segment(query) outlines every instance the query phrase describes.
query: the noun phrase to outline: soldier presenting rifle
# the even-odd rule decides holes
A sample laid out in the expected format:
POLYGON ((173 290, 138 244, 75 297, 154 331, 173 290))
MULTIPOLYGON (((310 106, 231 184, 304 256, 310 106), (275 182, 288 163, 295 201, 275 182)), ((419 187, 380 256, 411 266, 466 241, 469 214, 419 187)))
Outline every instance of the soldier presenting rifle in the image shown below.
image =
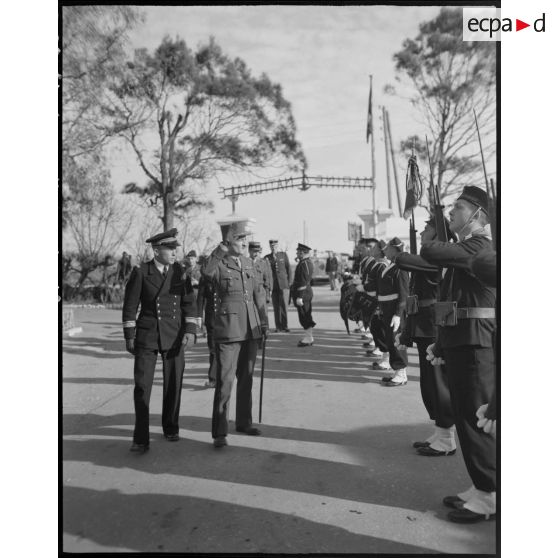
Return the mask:
MULTIPOLYGON (((434 421, 434 433, 424 441, 415 441, 412 446, 417 449, 417 453, 424 456, 445 456, 455 454, 456 446, 454 431, 454 421, 447 378, 443 365, 434 366, 427 358, 427 348, 435 342, 436 328, 434 321, 434 305, 438 298, 439 281, 441 277, 438 267, 430 264, 419 255, 402 252, 394 260, 398 268, 411 272, 409 295, 407 300, 405 325, 400 335, 399 344, 412 347, 413 341, 416 345, 419 357, 421 395, 430 419, 434 421)), ((421 236, 421 244, 436 237, 436 227, 433 217, 426 224, 421 236)), ((452 233, 448 230, 447 237, 452 237, 452 233)))
POLYGON ((214 335, 216 356, 218 364, 212 421, 212 435, 215 447, 220 448, 227 445, 229 403, 235 376, 237 380, 236 407, 236 431, 251 435, 260 435, 261 431, 252 425, 252 393, 253 373, 256 361, 258 345, 261 338, 267 335, 268 323, 265 302, 261 295, 257 280, 256 273, 252 260, 244 255, 246 251, 247 220, 237 219, 233 221, 220 221, 223 240, 211 254, 203 270, 204 276, 211 281, 215 295, 214 335))
POLYGON ((495 328, 495 289, 485 285, 474 276, 470 269, 471 259, 482 250, 491 246, 491 240, 485 228, 488 223, 488 200, 486 192, 475 186, 467 186, 457 199, 450 213, 450 227, 460 240, 456 243, 443 242, 432 240, 423 242, 421 254, 431 264, 448 268, 441 285, 441 301, 435 305, 436 324, 440 326, 437 343, 427 349, 431 358, 441 358, 445 361, 451 399, 457 432, 466 466, 473 483, 469 489, 457 495, 444 498, 444 504, 455 509, 448 514, 449 519, 455 522, 470 523, 494 518, 496 510, 496 443, 493 437, 478 428, 476 412, 480 406, 491 400, 494 388, 494 363, 493 336, 495 328))
POLYGON ((149 405, 157 355, 161 354, 163 365, 163 400, 162 423, 165 439, 176 442, 179 438, 179 414, 183 375, 185 366, 183 342, 187 345, 194 337, 198 323, 196 303, 190 279, 176 261, 177 229, 171 229, 146 240, 153 246, 154 258, 133 269, 126 287, 123 308, 123 325, 127 351, 134 355, 134 391, 135 425, 131 451, 143 453, 149 449, 149 405), (138 306, 141 311, 136 320, 138 306))

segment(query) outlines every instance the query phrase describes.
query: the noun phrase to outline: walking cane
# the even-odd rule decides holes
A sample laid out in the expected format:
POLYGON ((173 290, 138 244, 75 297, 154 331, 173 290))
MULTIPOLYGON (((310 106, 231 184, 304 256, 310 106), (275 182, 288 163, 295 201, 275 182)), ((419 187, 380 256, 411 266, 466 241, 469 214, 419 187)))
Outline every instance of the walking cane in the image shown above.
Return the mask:
POLYGON ((262 362, 260 380, 260 388, 259 411, 259 422, 261 425, 262 417, 263 390, 264 377, 265 365, 266 338, 264 335, 262 343, 262 362))

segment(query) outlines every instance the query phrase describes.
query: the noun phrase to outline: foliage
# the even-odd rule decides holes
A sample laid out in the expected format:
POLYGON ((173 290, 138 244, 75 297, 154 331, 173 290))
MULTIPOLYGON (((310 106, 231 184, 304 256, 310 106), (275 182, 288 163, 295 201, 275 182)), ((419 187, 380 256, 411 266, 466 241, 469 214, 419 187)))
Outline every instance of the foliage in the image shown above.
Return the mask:
POLYGON ((117 130, 134 152, 147 179, 146 185, 128 184, 124 192, 141 194, 155 208, 161 212, 164 228, 172 227, 175 216, 196 208, 209 206, 203 189, 217 173, 234 169, 247 170, 277 164, 296 167, 305 165, 303 152, 296 138, 296 128, 290 105, 283 96, 281 86, 272 82, 265 74, 254 78, 243 59, 228 57, 212 38, 193 52, 180 37, 173 40, 167 36, 153 54, 139 48, 127 63, 118 81, 111 85, 112 98, 104 107, 104 116, 111 119, 111 130, 117 130))
MULTIPOLYGON (((477 112, 481 132, 492 139, 483 146, 489 154, 494 150, 495 117, 496 51, 495 42, 466 42, 462 40, 462 8, 442 8, 437 17, 419 25, 419 33, 415 39, 406 39, 401 50, 394 55, 397 71, 407 76, 414 88, 412 102, 421 111, 426 127, 433 167, 433 179, 438 185, 442 198, 452 194, 463 185, 482 181, 482 172, 473 113, 473 108, 477 112)), ((410 154, 412 147, 428 169, 424 134, 418 134, 402 142, 401 149, 410 154)), ((391 86, 387 86, 386 92, 390 92, 391 86)))

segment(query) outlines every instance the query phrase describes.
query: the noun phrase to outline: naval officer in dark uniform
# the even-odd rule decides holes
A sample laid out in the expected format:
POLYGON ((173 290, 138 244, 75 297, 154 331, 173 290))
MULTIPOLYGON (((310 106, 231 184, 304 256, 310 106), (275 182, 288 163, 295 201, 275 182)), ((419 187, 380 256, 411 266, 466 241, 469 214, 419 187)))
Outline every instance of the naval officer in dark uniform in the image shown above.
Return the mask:
POLYGON ((486 192, 476 186, 467 186, 457 199, 450 213, 450 227, 460 240, 456 243, 444 242, 433 240, 423 242, 421 256, 431 264, 447 268, 441 287, 441 301, 434 307, 439 334, 437 342, 428 349, 433 363, 440 358, 445 362, 457 433, 466 466, 473 483, 469 489, 457 495, 444 498, 444 504, 455 509, 448 514, 449 519, 455 522, 470 523, 494 518, 496 511, 496 443, 495 438, 478 427, 476 413, 479 407, 492 399, 495 378, 494 363, 493 336, 495 331, 495 289, 484 284, 471 272, 471 261, 476 254, 491 246, 491 239, 486 229, 488 222, 488 201, 486 192))
POLYGON ((291 281, 291 269, 288 255, 282 251, 278 251, 278 240, 270 240, 269 242, 271 253, 265 256, 271 266, 273 287, 272 292, 272 303, 274 311, 275 325, 277 332, 289 332, 287 314, 287 310, 289 299, 289 289, 291 281))
POLYGON ((123 325, 127 351, 134 355, 134 389, 135 425, 131 451, 143 453, 149 449, 149 404, 157 356, 161 354, 163 365, 163 400, 162 425, 165 438, 170 441, 177 441, 179 437, 179 417, 182 383, 185 363, 183 342, 186 346, 194 337, 198 320, 193 288, 181 265, 176 262, 177 230, 172 229, 146 240, 153 246, 154 258, 133 269, 126 287, 123 308, 123 325), (136 319, 138 307, 140 311, 136 319))
POLYGON ((295 270, 293 282, 291 288, 291 297, 297 309, 299 321, 305 332, 304 336, 298 343, 299 348, 313 345, 314 340, 313 335, 313 329, 316 324, 313 320, 312 315, 312 303, 313 293, 312 288, 313 268, 313 264, 309 257, 311 248, 303 244, 299 243, 296 251, 297 255, 298 263, 295 270))
POLYGON ((267 335, 268 326, 265 302, 258 285, 255 268, 251 259, 245 256, 247 231, 246 220, 237 220, 220 223, 223 237, 223 241, 211 254, 203 270, 204 276, 212 282, 215 295, 214 336, 217 361, 217 380, 214 398, 212 421, 212 435, 215 447, 220 448, 227 445, 228 423, 228 412, 235 375, 237 379, 236 402, 236 431, 250 435, 260 435, 261 431, 252 425, 252 391, 253 375, 259 342, 262 337, 267 335))
MULTIPOLYGON (((434 305, 438 299, 439 283, 441 279, 441 269, 431 264, 419 255, 402 252, 394 260, 397 267, 410 272, 409 295, 407 300, 405 324, 400 335, 399 344, 410 347, 415 342, 418 351, 420 375, 420 387, 422 399, 429 416, 434 422, 434 432, 425 441, 415 441, 413 445, 419 455, 434 457, 454 455, 456 451, 454 420, 446 372, 443 365, 434 366, 427 358, 427 348, 434 343, 437 334, 434 317, 434 305)), ((432 239, 436 232, 435 220, 431 218, 426 223, 421 235, 421 242, 432 239)), ((447 238, 452 238, 452 232, 448 230, 447 238)), ((450 225, 446 220, 446 230, 450 225)))

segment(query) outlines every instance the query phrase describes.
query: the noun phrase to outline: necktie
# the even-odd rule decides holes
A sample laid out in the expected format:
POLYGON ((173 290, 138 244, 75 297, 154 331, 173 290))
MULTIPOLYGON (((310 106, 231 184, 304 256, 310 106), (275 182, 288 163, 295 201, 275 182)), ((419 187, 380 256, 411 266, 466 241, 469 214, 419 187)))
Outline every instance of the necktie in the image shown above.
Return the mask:
POLYGON ((168 267, 169 266, 165 265, 163 271, 163 278, 167 278, 166 277, 168 269, 168 267))

